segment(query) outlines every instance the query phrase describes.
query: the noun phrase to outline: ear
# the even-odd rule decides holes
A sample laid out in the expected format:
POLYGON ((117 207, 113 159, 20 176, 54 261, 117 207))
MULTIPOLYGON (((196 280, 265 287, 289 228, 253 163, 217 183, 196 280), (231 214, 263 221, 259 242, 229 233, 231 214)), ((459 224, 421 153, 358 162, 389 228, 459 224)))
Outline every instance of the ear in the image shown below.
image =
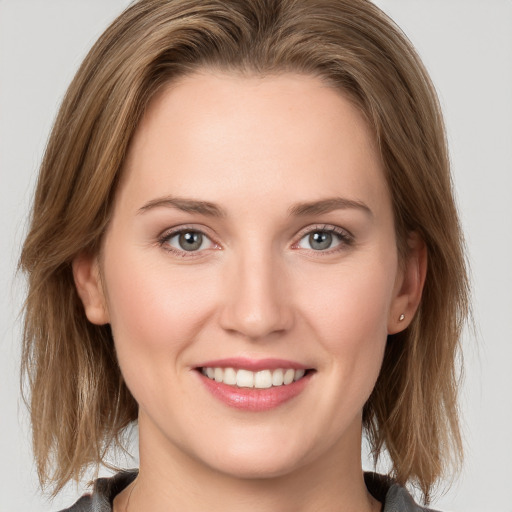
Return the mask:
POLYGON ((395 285, 394 296, 389 315, 388 322, 388 334, 394 334, 403 330, 410 324, 420 303, 427 270, 427 251, 425 243, 418 233, 412 231, 408 237, 407 241, 408 251, 406 258, 398 272, 397 279, 395 285))
POLYGON ((99 267, 98 257, 85 254, 79 254, 72 262, 73 275, 76 288, 84 306, 85 313, 90 322, 97 325, 101 325, 109 323, 109 317, 102 285, 99 267))

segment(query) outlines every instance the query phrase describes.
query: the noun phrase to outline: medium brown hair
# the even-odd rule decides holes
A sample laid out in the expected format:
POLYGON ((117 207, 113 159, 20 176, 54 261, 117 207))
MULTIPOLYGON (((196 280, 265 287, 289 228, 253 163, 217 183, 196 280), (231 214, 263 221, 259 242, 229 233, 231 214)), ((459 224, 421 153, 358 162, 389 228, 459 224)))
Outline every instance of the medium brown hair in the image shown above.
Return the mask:
POLYGON ((79 253, 96 253, 110 218, 113 199, 130 140, 149 101, 160 88, 172 80, 199 69, 210 68, 261 75, 291 71, 316 75, 341 91, 360 108, 376 136, 392 199, 399 251, 403 254, 407 235, 413 230, 421 235, 428 250, 428 269, 420 307, 407 330, 388 338, 382 370, 374 390, 363 411, 364 425, 376 458, 387 448, 393 465, 391 473, 401 483, 413 482, 421 487, 427 501, 433 485, 453 462, 460 462, 462 451, 457 409, 459 339, 469 305, 462 236, 453 197, 443 122, 434 87, 409 41, 386 15, 367 0, 140 0, 129 7, 109 27, 88 54, 67 91, 46 148, 35 195, 30 228, 19 263, 28 276, 23 353, 23 374, 27 379, 33 430, 33 444, 41 484, 52 484, 56 493, 69 479, 79 479, 88 465, 102 462, 109 447, 120 444, 123 429, 137 418, 137 406, 121 375, 109 326, 89 324, 74 285, 71 263, 79 253))

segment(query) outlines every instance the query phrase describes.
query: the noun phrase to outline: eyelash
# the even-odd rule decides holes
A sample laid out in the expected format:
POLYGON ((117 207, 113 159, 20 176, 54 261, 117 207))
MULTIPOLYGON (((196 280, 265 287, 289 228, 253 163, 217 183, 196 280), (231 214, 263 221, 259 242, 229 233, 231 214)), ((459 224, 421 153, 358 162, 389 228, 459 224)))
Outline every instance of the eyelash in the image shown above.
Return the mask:
POLYGON ((215 249, 219 249, 219 244, 213 241, 211 236, 210 236, 202 229, 191 226, 182 226, 182 227, 165 231, 158 239, 158 245, 168 252, 183 258, 192 258, 201 256, 201 254, 205 249, 198 251, 186 251, 177 249, 169 245, 169 241, 173 238, 184 233, 198 233, 200 234, 211 242, 215 249))
POLYGON ((345 229, 331 225, 322 224, 306 227, 308 228, 298 233, 298 241, 292 245, 292 249, 299 249, 299 243, 306 237, 314 233, 326 233, 335 235, 339 240, 339 244, 330 249, 323 250, 305 249, 315 254, 315 256, 327 256, 345 250, 354 244, 354 236, 345 229))
MULTIPOLYGON (((297 241, 293 243, 292 249, 300 249, 299 244, 305 237, 317 232, 332 234, 339 238, 339 244, 333 248, 324 250, 304 249, 320 256, 330 255, 344 250, 354 244, 354 236, 346 230, 335 226, 322 224, 311 226, 299 232, 297 241)), ((199 257, 204 250, 192 251, 179 250, 169 245, 169 241, 173 238, 181 234, 189 232, 192 233, 198 233, 207 238, 216 250, 221 247, 207 234, 203 230, 196 227, 188 226, 183 226, 178 229, 174 229, 166 231, 158 238, 158 245, 168 252, 184 258, 190 258, 199 257)))

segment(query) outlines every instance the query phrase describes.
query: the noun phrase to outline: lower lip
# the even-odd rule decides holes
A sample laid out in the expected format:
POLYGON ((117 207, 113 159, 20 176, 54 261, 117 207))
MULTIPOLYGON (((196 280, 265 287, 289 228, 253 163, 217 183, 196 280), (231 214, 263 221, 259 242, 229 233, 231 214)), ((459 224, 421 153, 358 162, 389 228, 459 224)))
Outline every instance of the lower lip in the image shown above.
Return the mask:
POLYGON ((307 385, 311 376, 310 372, 297 381, 290 384, 263 389, 249 388, 240 388, 215 381, 203 375, 199 372, 198 374, 206 387, 216 398, 231 407, 248 411, 264 411, 273 409, 289 401, 301 393, 307 385))

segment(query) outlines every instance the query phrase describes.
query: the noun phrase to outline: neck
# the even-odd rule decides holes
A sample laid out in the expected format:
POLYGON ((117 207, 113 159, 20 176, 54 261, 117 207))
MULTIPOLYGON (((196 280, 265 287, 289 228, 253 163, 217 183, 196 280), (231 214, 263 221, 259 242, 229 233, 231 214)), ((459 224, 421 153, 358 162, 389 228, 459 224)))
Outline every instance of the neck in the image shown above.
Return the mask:
POLYGON ((147 436, 146 425, 144 421, 139 424, 140 458, 140 470, 134 486, 130 486, 116 502, 116 512, 139 512, 143 510, 161 511, 214 512, 229 512, 243 510, 247 512, 331 512, 335 511, 352 512, 373 512, 379 510, 379 504, 368 492, 364 483, 359 449, 346 450, 344 446, 334 447, 328 454, 309 464, 300 465, 292 471, 271 477, 243 478, 221 472, 207 465, 167 442, 166 449, 162 449, 162 439, 158 440, 154 432, 147 436), (128 511, 126 506, 130 494, 128 511))

